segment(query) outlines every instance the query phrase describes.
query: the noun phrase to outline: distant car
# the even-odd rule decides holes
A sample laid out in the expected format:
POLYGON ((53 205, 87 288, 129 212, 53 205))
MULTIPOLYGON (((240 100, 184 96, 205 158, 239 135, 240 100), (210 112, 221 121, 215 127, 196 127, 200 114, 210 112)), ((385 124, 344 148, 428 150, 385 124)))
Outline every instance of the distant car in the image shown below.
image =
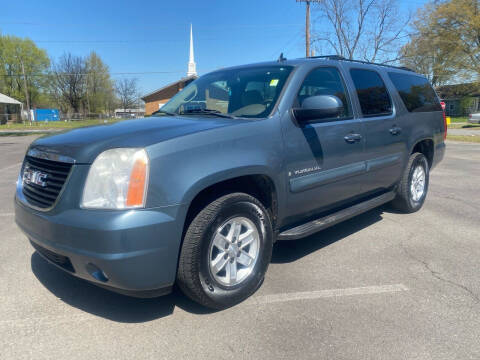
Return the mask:
POLYGON ((476 112, 469 115, 469 117, 468 122, 471 123, 476 124, 480 124, 480 112, 476 112))

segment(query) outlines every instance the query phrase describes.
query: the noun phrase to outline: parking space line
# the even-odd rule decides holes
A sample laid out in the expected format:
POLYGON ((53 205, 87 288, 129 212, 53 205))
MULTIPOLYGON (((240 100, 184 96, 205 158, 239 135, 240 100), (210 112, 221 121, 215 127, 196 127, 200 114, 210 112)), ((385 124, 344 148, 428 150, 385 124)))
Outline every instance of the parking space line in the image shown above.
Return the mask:
POLYGON ((4 217, 13 216, 16 214, 14 213, 0 213, 0 217, 4 217))
POLYGON ((267 295, 250 298, 244 303, 247 305, 256 305, 277 303, 301 300, 308 300, 324 298, 338 297, 360 295, 376 294, 397 292, 410 290, 405 285, 401 284, 396 284, 392 285, 370 286, 363 287, 339 289, 335 289, 314 291, 304 292, 284 293, 267 295))

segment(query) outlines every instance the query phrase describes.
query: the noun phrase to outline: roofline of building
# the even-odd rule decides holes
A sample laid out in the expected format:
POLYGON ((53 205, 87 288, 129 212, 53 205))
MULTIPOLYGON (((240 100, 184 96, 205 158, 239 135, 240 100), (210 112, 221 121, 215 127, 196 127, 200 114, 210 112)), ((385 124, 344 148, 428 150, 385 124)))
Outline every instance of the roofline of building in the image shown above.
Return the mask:
POLYGON ((145 101, 144 99, 161 91, 166 89, 179 83, 184 82, 189 80, 198 78, 198 76, 196 75, 192 75, 180 79, 174 82, 168 84, 164 86, 141 97, 141 99, 145 101))
POLYGON ((23 103, 19 101, 6 95, 2 93, 0 93, 0 103, 11 104, 17 104, 21 105, 23 103), (4 98, 9 101, 7 102, 1 101, 2 98, 4 98))

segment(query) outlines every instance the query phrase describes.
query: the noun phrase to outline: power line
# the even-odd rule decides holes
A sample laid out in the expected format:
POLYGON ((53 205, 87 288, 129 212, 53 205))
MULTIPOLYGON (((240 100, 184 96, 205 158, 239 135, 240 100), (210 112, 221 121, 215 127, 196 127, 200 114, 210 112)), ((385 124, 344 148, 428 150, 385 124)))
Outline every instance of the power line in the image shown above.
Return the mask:
MULTIPOLYGON (((183 70, 179 71, 161 71, 139 72, 117 72, 108 74, 112 76, 121 75, 139 75, 162 74, 173 74, 182 73, 185 71, 183 70)), ((87 76, 92 75, 89 73, 39 73, 35 74, 25 74, 26 77, 31 77, 52 76, 60 75, 63 76, 87 76)), ((23 77, 23 74, 0 74, 0 76, 7 77, 23 77)))

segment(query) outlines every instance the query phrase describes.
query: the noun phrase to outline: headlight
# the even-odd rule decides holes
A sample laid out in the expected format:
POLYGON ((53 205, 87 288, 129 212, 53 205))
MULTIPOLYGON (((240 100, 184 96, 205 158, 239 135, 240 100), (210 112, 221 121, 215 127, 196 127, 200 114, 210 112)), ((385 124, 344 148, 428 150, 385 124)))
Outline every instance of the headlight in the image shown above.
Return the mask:
POLYGON ((149 160, 145 149, 122 148, 118 148, 105 151, 98 156, 93 163, 89 171, 82 198, 81 207, 86 208, 109 209, 118 209, 137 208, 145 206, 149 169, 149 160))

